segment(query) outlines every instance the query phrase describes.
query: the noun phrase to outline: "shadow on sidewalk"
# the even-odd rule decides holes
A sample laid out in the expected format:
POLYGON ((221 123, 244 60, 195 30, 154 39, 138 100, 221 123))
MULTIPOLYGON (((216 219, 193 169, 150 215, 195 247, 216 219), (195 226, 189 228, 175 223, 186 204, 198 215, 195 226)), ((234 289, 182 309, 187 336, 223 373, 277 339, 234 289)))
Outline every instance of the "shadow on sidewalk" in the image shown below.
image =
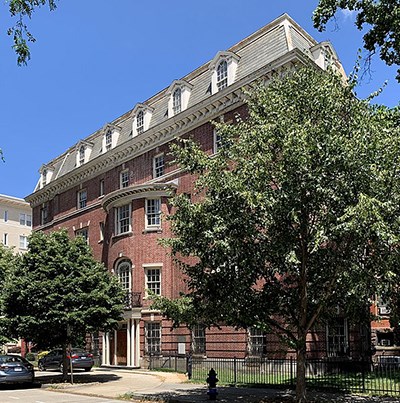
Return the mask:
MULTIPOLYGON (((98 373, 74 372, 73 377, 73 384, 86 384, 103 383, 117 381, 122 378, 116 374, 102 373, 98 373)), ((71 377, 68 373, 67 382, 63 381, 62 374, 57 372, 52 373, 48 373, 35 376, 35 382, 42 384, 56 384, 71 383, 71 377)))

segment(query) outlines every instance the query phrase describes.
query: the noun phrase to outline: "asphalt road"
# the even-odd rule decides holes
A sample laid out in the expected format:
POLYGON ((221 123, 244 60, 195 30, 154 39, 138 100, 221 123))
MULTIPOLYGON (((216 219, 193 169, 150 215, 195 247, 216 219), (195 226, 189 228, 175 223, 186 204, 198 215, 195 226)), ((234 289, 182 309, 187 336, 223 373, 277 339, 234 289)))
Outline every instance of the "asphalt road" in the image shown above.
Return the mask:
POLYGON ((121 403, 121 400, 116 400, 71 394, 67 393, 63 393, 41 389, 39 385, 35 387, 31 387, 7 385, 0 385, 0 402, 3 403, 66 403, 64 402, 73 403, 121 403))

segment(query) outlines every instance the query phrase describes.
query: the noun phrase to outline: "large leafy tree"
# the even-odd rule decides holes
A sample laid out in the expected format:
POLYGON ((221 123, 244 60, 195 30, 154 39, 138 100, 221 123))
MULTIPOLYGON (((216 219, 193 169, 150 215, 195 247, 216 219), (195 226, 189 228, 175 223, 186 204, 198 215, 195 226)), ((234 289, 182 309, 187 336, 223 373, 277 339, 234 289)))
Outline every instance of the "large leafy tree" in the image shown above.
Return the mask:
POLYGON ((66 231, 62 230, 48 234, 36 232, 30 236, 28 252, 21 257, 19 263, 9 271, 5 280, 2 295, 4 321, 8 328, 11 336, 28 340, 43 348, 62 347, 66 350, 69 344, 75 345, 83 340, 87 333, 100 330, 110 330, 115 328, 123 310, 124 293, 116 277, 111 275, 104 265, 95 261, 88 246, 82 237, 70 239, 66 231))
POLYGON ((26 18, 30 19, 36 9, 46 5, 47 4, 50 10, 54 10, 56 7, 56 0, 9 0, 9 11, 11 16, 16 18, 16 21, 14 25, 8 29, 7 34, 13 38, 13 48, 17 55, 17 63, 19 66, 28 64, 26 63, 30 58, 30 50, 27 42, 36 42, 35 38, 29 30, 25 22, 26 18))
POLYGON ((211 158, 191 140, 181 140, 174 152, 181 167, 197 177, 197 191, 205 197, 195 203, 182 194, 173 200, 176 210, 169 220, 175 237, 165 241, 188 278, 188 302, 177 304, 163 300, 155 301, 168 316, 179 321, 192 320, 195 316, 205 325, 224 323, 245 328, 251 326, 273 329, 297 351, 297 397, 299 402, 305 401, 305 365, 306 335, 317 323, 337 315, 338 310, 351 317, 366 316, 371 296, 380 291, 386 276, 398 279, 398 260, 400 188, 400 154, 399 111, 371 105, 354 97, 351 83, 345 84, 341 76, 309 68, 302 68, 256 89, 248 100, 249 117, 234 124, 217 124, 217 130, 221 137, 219 151, 211 158), (188 306, 188 316, 181 312, 184 305, 188 306))
MULTIPOLYGON (((314 12, 313 17, 314 26, 321 31, 325 29, 327 22, 333 18, 338 9, 345 9, 356 12, 356 27, 360 30, 366 29, 363 39, 365 49, 372 54, 378 51, 381 59, 388 65, 400 65, 400 4, 398 0, 381 0, 377 1, 369 0, 319 0, 319 4, 314 12)), ((397 69, 397 80, 400 81, 400 69, 397 69)))

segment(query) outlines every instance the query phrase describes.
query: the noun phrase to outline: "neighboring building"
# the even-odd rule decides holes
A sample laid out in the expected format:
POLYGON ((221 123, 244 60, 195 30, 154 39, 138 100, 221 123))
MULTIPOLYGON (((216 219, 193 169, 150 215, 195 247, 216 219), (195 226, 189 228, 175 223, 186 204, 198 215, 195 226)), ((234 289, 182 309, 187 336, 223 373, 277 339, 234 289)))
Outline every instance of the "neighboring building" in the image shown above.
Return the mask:
POLYGON ((28 237, 31 233, 32 229, 32 210, 29 204, 22 199, 10 196, 0 194, 0 242, 4 245, 13 249, 14 252, 26 252, 28 245, 28 237))
MULTIPOLYGON (((267 355, 280 357, 285 353, 275 347, 279 341, 276 335, 268 335, 255 329, 240 332, 228 327, 206 330, 199 325, 190 333, 184 328, 171 330, 171 323, 163 319, 158 312, 150 310, 150 303, 146 298, 146 290, 175 299, 185 287, 181 273, 174 265, 166 250, 158 244, 158 239, 172 236, 166 217, 172 211, 167 197, 174 192, 186 194, 196 200, 198 196, 193 193, 193 178, 171 163, 168 144, 181 136, 192 136, 210 156, 218 146, 218 139, 211 121, 220 120, 231 123, 237 114, 245 118, 244 92, 254 87, 260 80, 266 83, 273 75, 280 74, 299 65, 310 64, 325 69, 330 66, 345 75, 334 49, 328 42, 318 43, 293 20, 285 14, 225 51, 218 52, 213 59, 181 79, 172 81, 171 85, 87 137, 40 168, 40 178, 34 193, 26 198, 33 208, 34 229, 48 231, 67 228, 71 236, 83 235, 93 250, 95 258, 102 262, 119 278, 127 296, 124 320, 113 334, 93 334, 92 349, 102 351, 102 364, 135 367, 146 365, 146 359, 152 355, 193 352, 198 355, 234 357, 267 355)), ((335 323, 310 335, 309 350, 325 356, 342 356, 360 353, 360 331, 353 331, 343 318, 335 323)))

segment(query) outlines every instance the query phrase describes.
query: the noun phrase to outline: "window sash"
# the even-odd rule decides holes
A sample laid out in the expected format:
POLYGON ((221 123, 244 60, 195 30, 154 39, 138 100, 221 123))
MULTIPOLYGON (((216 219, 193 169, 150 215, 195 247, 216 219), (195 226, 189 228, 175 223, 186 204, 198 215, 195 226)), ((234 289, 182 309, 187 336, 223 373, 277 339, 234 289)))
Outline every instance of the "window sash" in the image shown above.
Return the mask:
POLYGON ((141 111, 137 114, 136 121, 136 129, 138 134, 140 134, 144 132, 144 115, 143 111, 141 111))
POLYGON ((112 133, 113 132, 109 131, 106 133, 105 142, 105 146, 106 150, 110 150, 112 146, 112 133))
POLYGON ((120 283, 123 289, 129 291, 131 288, 131 265, 127 262, 122 262, 118 265, 117 270, 117 275, 120 283))
POLYGON ((154 167, 154 177, 156 178, 162 176, 164 173, 164 154, 160 154, 162 155, 155 156, 153 161, 154 167))
POLYGON ((173 114, 175 115, 181 112, 182 100, 182 93, 180 88, 179 88, 175 90, 173 94, 173 114))
POLYGON ((82 190, 78 192, 78 208, 80 209, 86 207, 87 203, 87 192, 86 190, 82 190))
POLYGON ((76 236, 80 236, 84 238, 87 243, 88 241, 88 228, 84 228, 77 230, 75 233, 76 236))
POLYGON ((218 66, 217 71, 217 85, 218 91, 222 90, 223 88, 227 87, 228 83, 228 74, 227 63, 224 59, 218 66))
POLYGON ((193 327, 192 334, 192 349, 194 354, 203 354, 203 356, 206 352, 206 342, 205 329, 203 326, 197 325, 193 327))
POLYGON ((161 223, 161 203, 160 199, 146 199, 146 227, 159 227, 161 223))
POLYGON ((28 245, 28 241, 27 236, 24 236, 20 235, 19 238, 19 248, 22 249, 27 249, 28 245))
POLYGON ((84 164, 85 160, 85 147, 83 146, 81 146, 79 150, 79 163, 80 165, 84 164))
POLYGON ((130 231, 131 223, 131 212, 130 205, 123 205, 125 206, 117 207, 116 210, 116 233, 119 234, 125 233, 130 231))
POLYGON ((248 338, 248 351, 250 356, 261 356, 265 354, 266 350, 266 335, 264 331, 260 329, 256 328, 251 328, 249 329, 248 338))
POLYGON ((146 352, 149 354, 155 354, 157 355, 161 353, 161 327, 159 322, 148 322, 150 323, 146 323, 146 352))
POLYGON ((120 188, 125 188, 129 186, 129 171, 122 171, 120 174, 120 188))
POLYGON ((329 357, 334 357, 347 355, 348 341, 348 335, 347 320, 344 318, 340 318, 335 321, 327 325, 326 334, 327 332, 327 353, 329 357))
POLYGON ((151 291, 155 294, 157 295, 161 295, 161 270, 158 268, 148 268, 146 271, 146 289, 150 290, 151 291))

